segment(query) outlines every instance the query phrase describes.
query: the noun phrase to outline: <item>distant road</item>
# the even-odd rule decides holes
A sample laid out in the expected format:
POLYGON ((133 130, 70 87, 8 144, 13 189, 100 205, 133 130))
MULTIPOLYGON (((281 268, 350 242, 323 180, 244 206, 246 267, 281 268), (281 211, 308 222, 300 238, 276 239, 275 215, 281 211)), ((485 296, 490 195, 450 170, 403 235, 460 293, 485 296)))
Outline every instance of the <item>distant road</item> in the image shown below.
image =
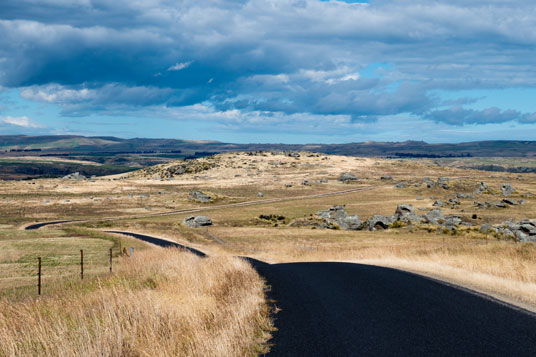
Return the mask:
POLYGON ((309 199, 334 196, 375 189, 377 187, 367 186, 341 191, 315 194, 291 197, 276 198, 242 202, 226 204, 224 205, 216 205, 201 207, 168 211, 164 212, 141 215, 108 217, 87 219, 83 220, 63 220, 37 223, 26 226, 24 230, 31 230, 38 229, 45 226, 65 223, 84 222, 107 221, 114 221, 128 219, 132 219, 163 216, 185 213, 192 213, 213 210, 256 205, 289 201, 309 199))
POLYGON ((198 250, 182 245, 178 243, 169 241, 164 239, 154 237, 142 234, 120 231, 104 231, 107 233, 120 234, 128 236, 139 239, 146 242, 157 245, 164 248, 173 247, 184 249, 196 255, 205 258, 206 254, 198 250))
MULTIPOLYGON (((275 316, 275 325, 278 330, 273 334, 271 356, 509 356, 536 356, 536 315, 482 295, 448 285, 429 278, 393 269, 359 264, 323 262, 309 263, 269 264, 252 259, 248 259, 271 287, 269 298, 275 300, 275 306, 281 310, 275 316)), ((162 246, 184 246, 154 237, 129 232, 109 231, 113 233, 125 234, 162 246)), ((204 257, 204 253, 191 249, 195 253, 204 257)))

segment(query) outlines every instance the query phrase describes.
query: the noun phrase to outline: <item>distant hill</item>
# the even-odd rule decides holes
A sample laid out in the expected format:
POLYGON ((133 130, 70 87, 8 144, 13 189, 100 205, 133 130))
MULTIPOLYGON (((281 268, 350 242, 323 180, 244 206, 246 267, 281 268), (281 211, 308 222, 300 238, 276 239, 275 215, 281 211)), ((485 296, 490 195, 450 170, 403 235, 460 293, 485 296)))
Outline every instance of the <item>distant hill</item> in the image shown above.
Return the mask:
POLYGON ((62 153, 80 154, 85 153, 132 153, 137 154, 144 153, 148 154, 185 153, 189 155, 217 152, 267 150, 299 151, 303 150, 329 154, 360 156, 418 157, 536 157, 536 141, 481 141, 451 144, 431 144, 421 141, 387 142, 369 142, 338 144, 238 144, 209 141, 200 141, 169 139, 147 139, 143 138, 125 139, 110 137, 54 136, 0 136, 0 151, 9 152, 28 150, 38 150, 41 154, 62 153))
MULTIPOLYGON (((308 151, 327 154, 396 158, 431 158, 436 159, 465 158, 488 158, 495 157, 536 159, 536 141, 482 141, 452 144, 430 144, 420 141, 390 142, 369 142, 338 144, 237 144, 212 141, 168 139, 153 139, 141 138, 125 139, 113 137, 103 137, 67 136, 0 136, 0 179, 20 179, 42 177, 57 177, 76 171, 86 175, 105 175, 129 171, 139 168, 176 160, 192 159, 225 152, 240 151, 308 151)), ((493 163, 472 162, 469 167, 466 162, 455 162, 456 167, 466 167, 493 171, 534 172, 535 168, 524 164, 511 167, 503 162, 498 166, 493 163)))

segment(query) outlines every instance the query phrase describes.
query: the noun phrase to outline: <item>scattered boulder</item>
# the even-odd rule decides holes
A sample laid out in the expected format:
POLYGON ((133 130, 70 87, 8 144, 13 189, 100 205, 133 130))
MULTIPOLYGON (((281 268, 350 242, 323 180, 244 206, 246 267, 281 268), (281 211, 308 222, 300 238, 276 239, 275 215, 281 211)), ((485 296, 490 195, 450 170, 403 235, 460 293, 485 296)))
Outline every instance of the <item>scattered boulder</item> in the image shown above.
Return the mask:
POLYGON ((393 179, 392 176, 381 176, 381 180, 391 180, 393 179))
POLYGON ((64 180, 74 180, 78 181, 85 180, 86 178, 86 177, 78 172, 77 172, 70 174, 63 177, 64 180))
POLYGON ((507 198, 506 198, 501 201, 504 203, 510 205, 516 205, 519 203, 511 199, 507 198))
POLYGON ((258 192, 257 195, 259 197, 264 197, 264 194, 262 192, 258 192))
POLYGON ((427 185, 427 188, 434 188, 436 184, 435 182, 428 177, 424 177, 421 181, 427 185))
POLYGON ((445 206, 445 202, 444 204, 441 200, 436 200, 432 205, 432 206, 439 207, 443 207, 445 206))
POLYGON ((492 228, 493 227, 489 224, 483 224, 480 228, 480 230, 479 228, 480 233, 488 233, 492 228))
POLYGON ((200 216, 194 217, 196 216, 191 216, 186 218, 182 221, 183 226, 184 225, 193 228, 197 228, 203 226, 208 226, 212 225, 212 220, 209 218, 205 216, 200 216))
POLYGON ((516 191, 513 186, 509 183, 502 184, 500 188, 503 196, 508 196, 512 194, 516 191))
POLYGON ((451 203, 457 205, 460 203, 459 199, 460 198, 457 197, 449 199, 449 203, 451 203))
POLYGON ((408 184, 404 182, 400 182, 402 183, 398 183, 394 185, 394 188, 407 188, 408 186, 408 184))
POLYGON ((437 225, 444 223, 445 219, 445 217, 441 209, 437 208, 431 210, 427 213, 424 216, 425 222, 437 225))
POLYGON ((352 181, 356 181, 357 179, 357 177, 351 173, 347 172, 342 174, 341 174, 338 180, 344 183, 348 183, 352 181))
POLYGON ((349 216, 345 209, 345 205, 337 205, 327 210, 318 211, 316 215, 327 223, 329 228, 335 225, 344 230, 358 230, 363 229, 363 224, 360 219, 358 215, 349 216))
POLYGON ((189 193, 190 199, 199 202, 204 203, 208 203, 213 202, 213 200, 211 196, 201 191, 195 190, 197 191, 192 191, 189 193))
POLYGON ((402 221, 406 223, 419 223, 424 219, 420 216, 415 214, 414 207, 410 204, 399 204, 396 209, 395 214, 393 217, 394 222, 395 221, 402 221))
POLYGON ((328 179, 324 178, 323 178, 319 181, 322 183, 327 183, 328 181, 328 179))
POLYGON ((480 194, 489 192, 489 188, 486 182, 482 181, 478 187, 477 187, 473 193, 476 194, 480 194))
POLYGON ((391 218, 381 215, 373 215, 372 217, 368 219, 366 225, 370 231, 374 231, 380 229, 386 229, 390 226, 389 225, 393 223, 391 218))
POLYGON ((303 180, 301 184, 305 186, 310 186, 311 184, 309 180, 303 180))
POLYGON ((523 219, 522 221, 516 222, 512 220, 508 220, 501 225, 494 227, 496 232, 498 235, 508 239, 514 239, 518 241, 525 242, 536 242, 536 219, 523 219))

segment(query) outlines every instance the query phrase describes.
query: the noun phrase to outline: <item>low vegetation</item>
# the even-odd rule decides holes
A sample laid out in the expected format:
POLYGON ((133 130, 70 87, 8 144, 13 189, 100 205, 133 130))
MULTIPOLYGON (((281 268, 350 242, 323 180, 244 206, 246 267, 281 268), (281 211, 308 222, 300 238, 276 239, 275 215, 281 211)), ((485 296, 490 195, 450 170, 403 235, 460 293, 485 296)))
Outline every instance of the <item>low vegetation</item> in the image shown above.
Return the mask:
POLYGON ((174 249, 155 249, 135 254, 133 258, 122 258, 120 271, 112 276, 94 280, 88 284, 71 285, 68 294, 59 292, 55 295, 43 298, 14 302, 4 298, 0 300, 0 355, 5 356, 106 356, 242 356, 265 352, 271 324, 264 300, 264 287, 263 282, 248 263, 237 258, 223 257, 199 258, 191 254, 174 249))

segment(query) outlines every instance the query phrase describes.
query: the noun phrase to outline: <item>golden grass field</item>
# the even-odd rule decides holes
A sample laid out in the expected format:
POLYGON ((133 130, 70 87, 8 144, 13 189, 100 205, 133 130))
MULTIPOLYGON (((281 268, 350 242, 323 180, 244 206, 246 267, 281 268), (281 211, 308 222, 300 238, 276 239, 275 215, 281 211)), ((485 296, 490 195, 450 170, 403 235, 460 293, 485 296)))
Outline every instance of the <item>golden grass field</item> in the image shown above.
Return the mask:
MULTIPOLYGON (((536 306, 536 246, 532 243, 518 243, 478 232, 482 223, 499 224, 508 219, 536 218, 536 198, 524 196, 528 192, 536 193, 536 175, 487 172, 438 166, 432 160, 400 160, 302 154, 298 159, 282 155, 232 153, 198 160, 215 167, 200 172, 164 178, 157 173, 173 164, 165 164, 153 170, 80 181, 55 179, 0 182, 0 292, 4 297, 0 318, 0 333, 15 342, 3 354, 16 355, 35 347, 24 328, 16 337, 1 327, 13 323, 15 306, 22 307, 27 319, 38 321, 41 307, 53 310, 63 303, 74 306, 54 319, 39 321, 52 329, 55 336, 76 334, 87 328, 103 350, 86 350, 90 355, 108 351, 137 355, 149 354, 149 338, 162 338, 162 353, 176 354, 177 345, 185 348, 183 355, 206 354, 208 350, 230 355, 254 354, 266 348, 270 326, 263 297, 263 282, 248 265, 232 256, 248 256, 271 263, 301 261, 344 261, 393 267, 418 273, 467 287, 534 310, 536 306), (334 205, 344 204, 349 214, 358 214, 363 221, 374 214, 392 215, 398 204, 411 203, 418 214, 430 209, 436 198, 446 202, 458 192, 471 193, 481 181, 486 181, 493 192, 462 200, 457 208, 443 207, 444 214, 455 214, 474 225, 451 233, 423 224, 398 227, 376 232, 320 229, 294 224, 334 205), (146 250, 135 259, 147 259, 147 270, 152 271, 153 263, 164 282, 155 289, 138 288, 149 272, 136 271, 131 259, 116 257, 120 272, 111 278, 106 276, 106 251, 119 243, 101 231, 110 229, 146 233, 183 243, 206 252, 211 257, 205 262, 186 253, 168 252, 124 237, 123 246, 136 246, 135 251, 146 250), (115 290, 128 295, 132 306, 126 307, 121 300, 97 310, 108 319, 96 328, 94 320, 84 320, 83 325, 54 330, 54 325, 83 313, 88 307, 84 299, 97 302, 104 297, 112 299, 115 290), (34 260, 38 253, 57 265, 46 267, 58 286, 69 280, 76 294, 64 294, 57 288, 42 300, 35 300, 34 260), (473 201, 495 201, 503 199, 495 194, 506 181, 518 190, 510 197, 527 200, 525 205, 486 209, 474 207, 473 201), (78 274, 76 258, 82 246, 94 260, 88 271, 93 281, 106 282, 98 288, 84 289, 73 283, 78 274), (214 288, 205 278, 219 280, 243 311, 240 316, 232 316, 232 305, 222 307, 204 296, 214 288), (147 326, 170 324, 155 335, 141 327, 121 324, 121 316, 139 304, 139 322, 147 318, 147 326), (179 223, 189 215, 208 215, 214 224, 207 228, 188 228, 179 223), (22 230, 29 223, 79 218, 86 221, 28 231, 22 230), (182 316, 198 324, 207 314, 215 318, 202 332, 177 324, 173 317, 182 316), (449 189, 414 186, 424 177, 449 177, 449 189), (122 350, 117 350, 119 341, 108 341, 94 329, 106 327, 120 331, 122 350), (216 199, 211 203, 199 203, 188 199, 191 190, 202 190, 216 199), (209 328, 211 324, 228 319, 231 325, 229 336, 209 328), (337 180, 342 172, 351 172, 360 179, 347 185, 337 180), (339 192, 355 188, 367 190, 325 197, 305 198, 310 195, 339 192), (158 216, 154 214, 199 207, 202 211, 158 216), (215 345, 203 345, 200 341, 208 335, 223 339, 215 345), (143 315, 150 304, 159 305, 157 317, 143 315), (282 220, 273 223, 258 217, 271 214, 283 216, 282 220), (139 345, 123 344, 138 333, 143 336, 139 345), (185 337, 169 332, 166 328, 183 329, 192 334, 185 337), (190 264, 172 268, 170 273, 160 270, 163 264, 190 264), (224 207, 229 204, 251 201, 259 204, 240 207, 224 207), (200 302, 201 310, 190 304, 176 304, 191 299, 200 302), (136 281, 134 287, 120 280, 121 275, 136 281), (406 188, 393 188, 396 182, 411 182, 406 188), (232 269, 243 278, 236 279, 225 270, 232 269), (245 278, 252 289, 240 287, 245 278), (183 337, 192 343, 183 347, 183 337), (392 176, 393 180, 382 180, 381 176, 392 176), (181 260, 172 258, 173 254, 181 254, 181 260), (240 334, 248 337, 240 343, 240 334), (307 179, 312 185, 301 185, 307 179), (170 338, 178 339, 174 346, 170 338)), ((65 356, 75 354, 88 347, 62 345, 65 356)))

